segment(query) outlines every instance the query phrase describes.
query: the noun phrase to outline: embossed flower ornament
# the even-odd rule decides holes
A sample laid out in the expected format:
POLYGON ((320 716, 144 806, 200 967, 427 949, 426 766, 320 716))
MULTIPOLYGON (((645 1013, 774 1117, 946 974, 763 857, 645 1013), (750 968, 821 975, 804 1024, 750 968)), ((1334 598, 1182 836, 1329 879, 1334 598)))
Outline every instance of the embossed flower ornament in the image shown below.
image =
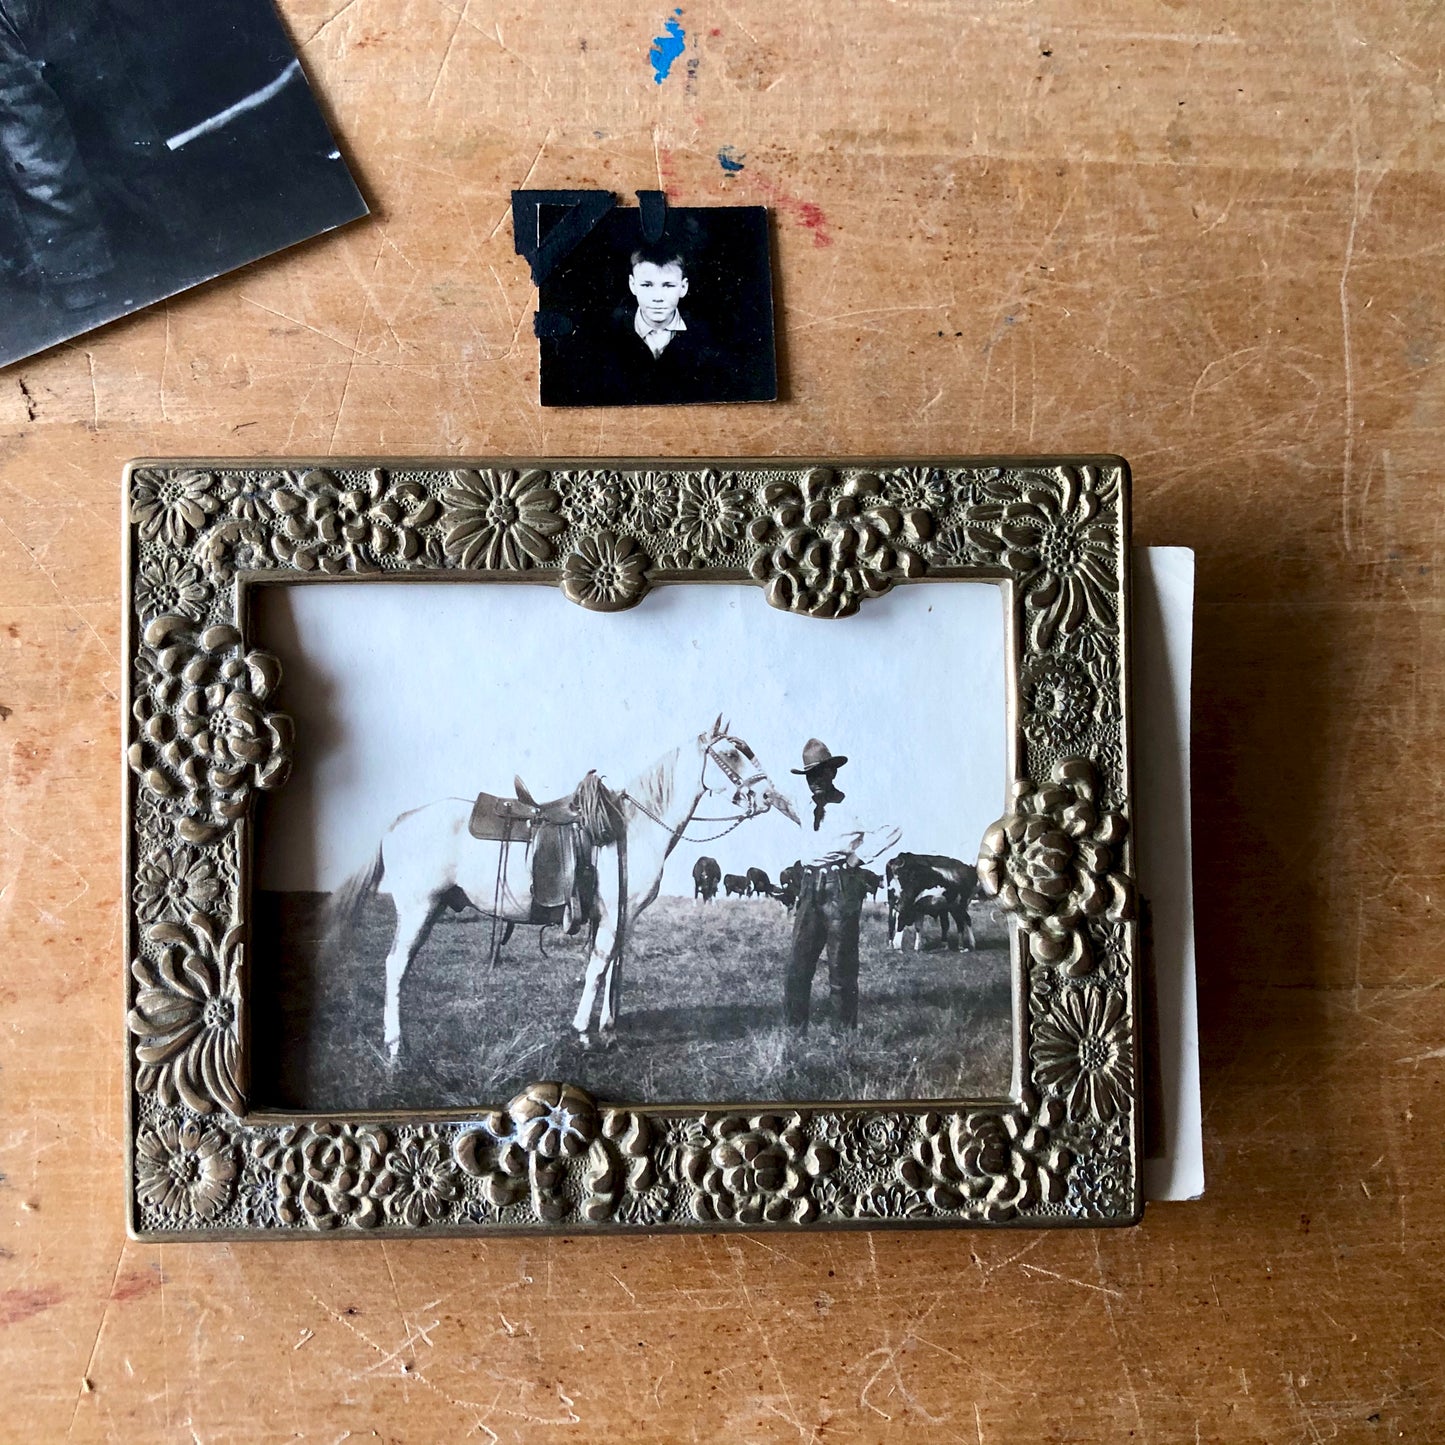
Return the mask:
POLYGON ((909 1187, 924 1195, 935 1209, 966 1210, 990 1220, 1006 1219, 1033 1205, 1062 1201, 1071 1155, 1052 1136, 1064 1113, 1058 1101, 1026 1093, 1021 1108, 947 1115, 931 1113, 922 1117, 912 1155, 899 1164, 899 1175, 909 1187))
POLYGON ((645 530, 668 530, 677 519, 679 491, 676 481, 668 472, 646 471, 635 477, 632 493, 634 522, 645 530))
POLYGON ((277 788, 288 777, 293 729, 289 718, 264 707, 280 678, 279 664, 267 653, 243 650, 240 631, 228 625, 216 625, 195 636, 184 617, 172 615, 157 619, 145 628, 137 668, 139 687, 132 711, 139 730, 128 751, 129 763, 152 793, 183 808, 176 827, 190 843, 210 843, 246 810, 253 789, 277 788))
POLYGON ((132 478, 130 513, 143 541, 160 543, 177 548, 187 546, 221 504, 214 490, 214 478, 211 473, 195 471, 181 472, 138 470, 132 478))
POLYGON ((947 474, 943 469, 935 467, 899 468, 884 478, 887 487, 896 504, 904 511, 924 509, 936 514, 947 505, 950 493, 947 474))
POLYGON ((277 721, 266 712, 259 699, 270 692, 280 676, 270 657, 245 659, 234 655, 218 665, 215 682, 189 689, 182 698, 178 721, 180 735, 208 765, 221 788, 232 786, 236 776, 251 767, 263 769, 270 764, 282 741, 277 721))
POLYGON ((836 1143, 842 1162, 865 1170, 893 1164, 906 1148, 912 1133, 914 1120, 910 1116, 877 1111, 838 1119, 830 1133, 836 1143))
POLYGON ((218 492, 225 511, 234 519, 255 524, 268 524, 276 517, 297 509, 299 503, 295 502, 296 490, 302 483, 296 473, 289 471, 261 471, 255 473, 237 472, 223 473, 219 479, 218 492))
POLYGON ((1073 656, 1037 655, 1030 656, 1022 671, 1021 686, 1028 710, 1023 729, 1032 740, 1058 747, 1076 741, 1092 721, 1097 692, 1082 662, 1073 656))
POLYGON ((711 470, 685 477, 679 495, 675 528, 683 546, 705 559, 712 553, 729 550, 742 536, 745 517, 743 492, 728 479, 711 470))
POLYGON ((1114 631, 1116 621, 1117 532, 1105 511, 1117 495, 1117 474, 1088 465, 1080 467, 1061 466, 1055 475, 1027 474, 1016 496, 993 484, 987 489, 991 500, 974 507, 966 531, 970 541, 985 555, 1002 561, 1012 572, 1029 577, 1025 594, 1028 608, 1035 613, 1035 642, 1046 648, 1058 632, 1072 633, 1088 618, 1103 631, 1114 631))
POLYGON ((464 1171, 482 1181, 482 1195, 493 1208, 501 1209, 517 1204, 530 1189, 532 1209, 544 1221, 555 1222, 571 1211, 574 1202, 568 1195, 568 1163, 597 1143, 602 1118, 591 1096, 575 1086, 554 1082, 530 1084, 501 1111, 494 1111, 456 1137, 453 1155, 464 1171))
POLYGON ((370 1126, 355 1127, 327 1122, 285 1126, 275 1135, 262 1135, 254 1141, 251 1150, 263 1167, 270 1171, 274 1182, 276 1213, 283 1225, 304 1223, 318 1229, 333 1229, 344 1225, 371 1229, 382 1222, 384 1201, 398 1183, 385 1164, 389 1140, 385 1130, 370 1126))
POLYGON ((139 1202, 184 1225, 189 1217, 210 1219, 230 1202, 237 1170, 235 1152, 225 1135, 192 1119, 166 1119, 137 1131, 135 1144, 136 1196, 139 1202))
POLYGON ((559 496, 542 470, 461 470, 452 472, 452 484, 442 495, 445 555, 460 568, 516 570, 551 559, 554 550, 552 540, 567 524, 557 511, 559 496))
POLYGON ((562 506, 569 518, 578 526, 597 529, 614 527, 620 519, 625 499, 621 476, 614 472, 602 471, 590 471, 574 474, 562 506))
POLYGON ((1070 1117, 1107 1121, 1115 1117, 1128 1101, 1133 1085, 1133 1042, 1122 994, 1086 986, 1062 992, 1050 1013, 1034 1023, 1032 1051, 1035 1079, 1050 1091, 1066 1096, 1070 1117))
POLYGON ((644 591, 648 558, 631 538, 603 532, 593 537, 583 538, 563 564, 563 591, 570 600, 590 610, 603 611, 622 610, 634 604, 644 591))
POLYGON ((139 919, 144 923, 154 923, 164 916, 180 919, 188 918, 195 911, 208 909, 222 893, 223 885, 210 858, 191 849, 182 847, 169 850, 156 850, 139 862, 136 869, 133 895, 139 919))
POLYGON ((1003 907, 1018 916, 1036 963, 1061 965, 1072 975, 1087 973, 1093 964, 1084 919, 1101 915, 1116 921, 1133 917, 1134 895, 1130 878, 1115 869, 1117 850, 1128 828, 1121 814, 1097 807, 1097 781, 1093 766, 1085 759, 1065 759, 1055 766, 1046 785, 1037 788, 1027 779, 1014 783, 1012 811, 986 831, 978 861, 978 881, 987 895, 998 896, 1003 907))
POLYGON ((319 540, 328 545, 339 546, 353 564, 395 558, 410 561, 421 551, 421 538, 417 529, 431 519, 436 505, 421 484, 412 481, 392 482, 382 468, 373 468, 362 483, 343 487, 330 472, 314 471, 306 477, 312 494, 311 515, 319 540))
POLYGON ((440 1220, 462 1196, 460 1174, 442 1139, 433 1134, 422 1134, 402 1141, 386 1159, 386 1177, 391 1186, 385 1196, 385 1210, 390 1220, 414 1228, 440 1220))
POLYGON ((841 483, 828 468, 814 468, 799 482, 769 483, 763 497, 771 515, 755 520, 748 532, 753 541, 766 546, 751 567, 753 577, 766 584, 768 601, 776 607, 820 617, 843 617, 857 612, 863 598, 883 594, 897 576, 915 577, 925 565, 915 546, 931 536, 933 519, 927 510, 903 511, 886 501, 882 481, 873 474, 858 474, 841 483))
POLYGON ((715 1123, 700 1145, 683 1148, 681 1158, 683 1177, 694 1186, 693 1212, 700 1221, 745 1224, 809 1221, 817 1216, 818 1207, 809 1190, 813 1180, 832 1172, 838 1160, 829 1145, 809 1140, 796 1113, 790 1115, 728 1116, 715 1123))
POLYGON ((166 1105, 182 1104, 198 1113, 209 1113, 218 1106, 237 1116, 243 1111, 243 1099, 238 1085, 241 927, 236 924, 224 932, 209 915, 193 913, 188 926, 163 921, 146 930, 149 941, 160 946, 157 958, 138 957, 131 966, 138 989, 126 1025, 135 1039, 136 1089, 166 1105))
POLYGON ((513 1136, 522 1148, 549 1160, 575 1156, 585 1151, 598 1134, 598 1110, 590 1096, 575 1086, 553 1082, 532 1084, 508 1104, 507 1113, 513 1127, 513 1136))
POLYGON ((143 560, 136 575, 135 588, 136 609, 141 617, 152 617, 168 614, 182 615, 194 623, 202 618, 211 590, 202 579, 198 568, 172 554, 163 554, 143 560))

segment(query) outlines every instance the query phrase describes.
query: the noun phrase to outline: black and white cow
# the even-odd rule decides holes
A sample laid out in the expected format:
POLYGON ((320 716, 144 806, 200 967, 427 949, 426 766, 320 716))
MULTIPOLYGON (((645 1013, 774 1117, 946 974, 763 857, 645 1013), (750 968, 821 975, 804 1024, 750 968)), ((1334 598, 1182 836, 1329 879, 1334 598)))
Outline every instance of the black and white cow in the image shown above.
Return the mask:
POLYGON ((746 897, 749 890, 749 883, 746 876, 731 874, 726 874, 723 878, 723 884, 726 897, 746 897))
POLYGON ((887 894, 889 909, 889 941, 894 949, 903 950, 905 929, 913 927, 915 952, 922 947, 922 920, 930 916, 939 922, 944 946, 948 946, 950 919, 956 925, 959 942, 966 938, 966 948, 977 949, 969 912, 969 905, 977 888, 976 867, 946 856, 899 853, 886 866, 887 894))
POLYGON ((693 896, 705 902, 714 901, 721 879, 721 869, 716 860, 706 855, 697 859, 692 870, 695 891, 693 896))

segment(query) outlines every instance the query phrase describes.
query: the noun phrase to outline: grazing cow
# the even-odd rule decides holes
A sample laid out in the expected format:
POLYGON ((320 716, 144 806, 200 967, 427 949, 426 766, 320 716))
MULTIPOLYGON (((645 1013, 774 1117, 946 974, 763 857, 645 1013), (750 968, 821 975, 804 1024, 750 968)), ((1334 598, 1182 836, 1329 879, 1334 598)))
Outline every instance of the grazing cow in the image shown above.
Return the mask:
POLYGON ((723 877, 723 884, 726 897, 736 896, 741 897, 747 896, 749 888, 748 879, 744 876, 728 874, 723 877))
POLYGON ((760 868, 752 867, 747 870, 748 889, 750 896, 761 896, 776 897, 779 890, 771 881, 766 871, 760 868))
POLYGON ((882 887, 885 881, 883 877, 870 869, 864 868, 860 870, 860 877, 866 886, 866 896, 870 899, 875 897, 880 887, 882 887))
POLYGON ((947 856, 900 853, 888 862, 886 869, 890 943, 895 950, 902 950, 905 929, 914 927, 916 952, 922 945, 921 920, 931 916, 939 922, 944 946, 949 946, 949 920, 956 925, 959 941, 970 950, 977 949, 968 906, 977 888, 977 873, 973 866, 947 856))
POLYGON ((721 869, 716 860, 710 857, 704 856, 699 858, 694 865, 692 872, 694 884, 694 897, 706 903, 714 900, 721 880, 721 869))
POLYGON ((787 911, 791 912, 795 906, 800 892, 802 875, 802 866, 800 860, 780 871, 779 880, 780 888, 776 895, 787 911))

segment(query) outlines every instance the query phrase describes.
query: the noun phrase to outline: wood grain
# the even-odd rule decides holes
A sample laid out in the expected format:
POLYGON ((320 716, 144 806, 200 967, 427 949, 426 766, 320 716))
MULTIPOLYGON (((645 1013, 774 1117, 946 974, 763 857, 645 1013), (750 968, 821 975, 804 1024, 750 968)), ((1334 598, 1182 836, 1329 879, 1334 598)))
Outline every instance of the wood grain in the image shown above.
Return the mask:
POLYGON ((688 54, 658 86, 645 57, 671 6, 506 7, 473 0, 288 0, 282 10, 375 208, 376 216, 0 374, 0 1364, 9 1386, 0 1437, 37 1440, 956 1441, 1432 1441, 1445 1417, 1441 1117, 1445 1014, 1439 917, 1445 680, 1438 461, 1445 432, 1444 15, 1426 1, 1338 0, 1327 6, 1153 3, 735 3, 685 8, 688 54), (1208 1197, 1158 1208, 1134 1232, 144 1247, 122 1237, 118 691, 120 466, 134 454, 947 452, 1119 450, 1135 464, 1137 540, 1199 549, 1195 774, 1208 1197), (774 206, 789 399, 774 407, 543 414, 537 406, 531 284, 511 245, 507 192, 521 185, 665 187, 679 203, 752 202, 774 206))

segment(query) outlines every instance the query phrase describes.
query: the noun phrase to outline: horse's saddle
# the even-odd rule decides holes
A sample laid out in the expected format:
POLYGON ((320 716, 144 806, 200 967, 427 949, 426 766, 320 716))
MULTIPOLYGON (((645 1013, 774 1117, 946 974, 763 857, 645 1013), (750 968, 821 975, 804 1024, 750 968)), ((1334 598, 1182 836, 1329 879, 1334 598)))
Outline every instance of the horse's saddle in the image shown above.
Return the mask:
POLYGON ((537 803, 519 776, 514 779, 516 797, 508 797, 482 792, 476 798, 469 822, 471 835, 480 839, 508 841, 529 841, 539 829, 577 825, 579 818, 575 792, 544 803, 537 803))
POLYGON ((580 835, 581 815, 577 803, 578 791, 544 803, 537 803, 519 776, 514 779, 515 798, 479 792, 469 819, 469 833, 478 839, 520 844, 526 847, 531 876, 533 922, 565 922, 572 932, 591 911, 595 894, 596 870, 580 835))

